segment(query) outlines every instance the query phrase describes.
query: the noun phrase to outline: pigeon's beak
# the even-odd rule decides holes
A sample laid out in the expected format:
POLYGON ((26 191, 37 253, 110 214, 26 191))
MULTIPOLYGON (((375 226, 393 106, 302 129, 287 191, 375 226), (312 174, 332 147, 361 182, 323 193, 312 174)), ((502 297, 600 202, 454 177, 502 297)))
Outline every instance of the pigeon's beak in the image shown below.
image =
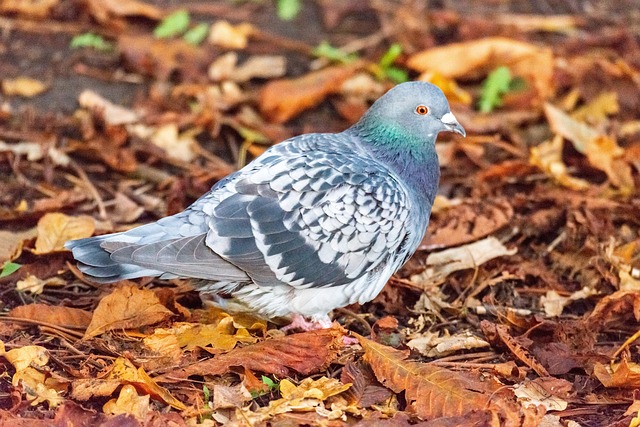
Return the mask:
POLYGON ((452 113, 448 112, 442 116, 440 120, 444 125, 447 131, 456 132, 466 138, 466 132, 464 128, 460 124, 452 113))

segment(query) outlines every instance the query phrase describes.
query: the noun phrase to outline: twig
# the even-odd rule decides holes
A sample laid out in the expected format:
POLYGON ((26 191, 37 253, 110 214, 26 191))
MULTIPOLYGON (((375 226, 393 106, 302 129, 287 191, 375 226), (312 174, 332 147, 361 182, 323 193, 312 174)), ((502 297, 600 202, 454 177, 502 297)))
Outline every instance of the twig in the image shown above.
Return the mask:
POLYGON ((82 168, 72 159, 69 160, 69 165, 76 173, 86 186, 90 192, 97 205, 100 219, 107 220, 107 214, 104 202, 98 191, 82 168))

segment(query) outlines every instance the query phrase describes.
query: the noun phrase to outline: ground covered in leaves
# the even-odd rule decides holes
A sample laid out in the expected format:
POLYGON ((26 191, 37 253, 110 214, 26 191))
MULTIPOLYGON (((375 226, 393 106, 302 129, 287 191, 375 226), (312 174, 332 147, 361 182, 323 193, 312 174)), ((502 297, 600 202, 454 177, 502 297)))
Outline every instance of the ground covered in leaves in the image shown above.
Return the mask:
POLYGON ((640 24, 633 1, 580 8, 580 2, 441 2, 360 0, 190 2, 183 9, 136 1, 87 0, 7 1, 0 2, 0 310, 0 424, 16 426, 264 425, 511 426, 640 426, 640 347, 636 341, 640 328, 640 24), (442 135, 438 147, 443 175, 429 231, 419 251, 372 303, 336 310, 332 329, 286 334, 275 325, 247 315, 232 315, 207 307, 187 281, 140 280, 99 286, 85 279, 62 246, 65 240, 123 230, 181 211, 217 181, 279 141, 299 133, 339 131, 353 123, 390 86, 406 79, 428 80, 442 87, 469 136, 442 135))

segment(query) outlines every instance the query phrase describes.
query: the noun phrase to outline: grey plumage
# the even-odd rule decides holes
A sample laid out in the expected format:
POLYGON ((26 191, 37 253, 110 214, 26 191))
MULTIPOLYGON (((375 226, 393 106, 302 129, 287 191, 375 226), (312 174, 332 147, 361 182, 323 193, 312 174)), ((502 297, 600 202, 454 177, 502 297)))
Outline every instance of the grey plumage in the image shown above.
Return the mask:
POLYGON ((145 276, 194 278, 200 292, 229 293, 253 310, 270 317, 295 313, 320 319, 334 308, 357 302, 362 303, 374 299, 389 278, 415 251, 425 232, 438 183, 439 169, 434 143, 439 131, 449 130, 464 134, 464 130, 455 120, 441 91, 429 83, 415 82, 398 85, 380 98, 356 125, 339 134, 309 134, 295 137, 276 145, 241 170, 225 178, 183 212, 125 232, 67 242, 83 272, 100 283, 145 276), (419 106, 427 106, 428 114, 418 114, 419 106))

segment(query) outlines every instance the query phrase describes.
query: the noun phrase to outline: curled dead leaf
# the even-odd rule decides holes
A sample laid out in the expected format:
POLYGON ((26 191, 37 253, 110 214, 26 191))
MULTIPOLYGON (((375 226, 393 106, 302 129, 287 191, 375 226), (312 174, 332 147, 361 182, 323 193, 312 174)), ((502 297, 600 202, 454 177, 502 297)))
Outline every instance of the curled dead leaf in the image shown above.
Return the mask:
POLYGON ((85 215, 75 217, 60 213, 47 213, 39 220, 37 225, 38 235, 36 239, 34 253, 39 254, 44 254, 52 252, 65 250, 64 245, 68 240, 84 238, 92 236, 95 230, 95 220, 91 217, 85 215))
POLYGON ((154 292, 148 289, 140 289, 135 285, 128 284, 117 288, 110 294, 101 299, 93 314, 92 320, 85 333, 84 338, 90 338, 111 330, 135 328, 160 322, 174 314, 162 304, 154 292))
POLYGON ((310 73, 294 80, 276 80, 268 82, 261 90, 259 96, 259 104, 261 112, 273 122, 282 123, 304 111, 315 106, 324 100, 330 94, 339 92, 344 81, 355 73, 359 65, 355 64, 349 64, 340 66, 334 66, 310 73))

